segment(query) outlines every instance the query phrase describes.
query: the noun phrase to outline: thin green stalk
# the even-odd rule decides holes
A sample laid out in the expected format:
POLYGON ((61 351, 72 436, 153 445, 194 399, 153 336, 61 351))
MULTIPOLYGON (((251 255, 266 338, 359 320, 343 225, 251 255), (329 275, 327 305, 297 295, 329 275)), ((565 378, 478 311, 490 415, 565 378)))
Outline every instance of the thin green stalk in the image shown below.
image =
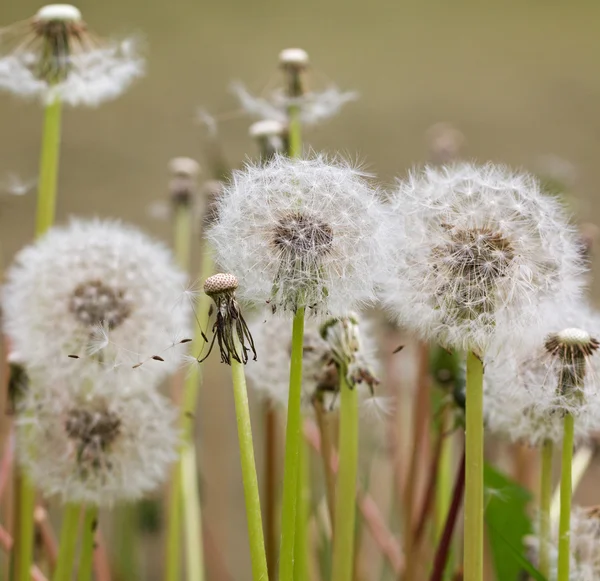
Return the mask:
POLYGON ((138 543, 137 525, 138 519, 138 505, 134 503, 128 503, 118 507, 116 515, 116 519, 114 533, 116 538, 117 558, 117 566, 118 578, 122 580, 134 579, 139 576, 138 543))
POLYGON ((174 254, 181 269, 187 272, 190 266, 191 243, 192 227, 192 215, 190 203, 185 202, 175 204, 174 209, 174 254))
POLYGON ((294 316, 293 324, 289 390, 288 401, 283 485, 279 581, 292 581, 294 573, 294 553, 296 518, 298 469, 300 449, 302 435, 301 430, 302 365, 303 359, 304 322, 305 310, 299 307, 294 316))
POLYGON ((300 107, 296 105, 291 105, 288 110, 289 126, 289 158, 296 158, 300 157, 302 149, 302 138, 300 116, 300 107))
POLYGON ((182 473, 180 462, 175 468, 172 475, 169 492, 167 532, 167 545, 165 571, 165 581, 180 581, 181 577, 181 555, 180 551, 181 543, 181 519, 183 510, 181 493, 182 487, 182 473))
POLYGON ((574 439, 574 418, 569 412, 565 412, 564 421, 564 428, 562 453, 560 507, 559 533, 558 572, 557 581, 569 581, 570 559, 570 526, 572 491, 572 466, 574 439))
POLYGON ((307 581, 310 577, 309 573, 308 554, 308 523, 309 519, 310 485, 309 462, 307 443, 303 440, 300 447, 299 462, 299 471, 298 480, 296 524, 295 543, 294 576, 294 581, 307 581))
POLYGON ((333 552, 332 581, 351 581, 353 574, 354 552, 355 516, 356 482, 358 469, 358 405, 357 390, 348 384, 345 371, 340 371, 340 415, 339 438, 339 466, 336 496, 335 523, 335 532, 333 552))
POLYGON ((93 561, 93 557, 95 545, 95 537, 98 524, 98 508, 95 506, 90 506, 85 509, 85 515, 83 525, 83 533, 81 543, 81 549, 79 565, 78 581, 90 581, 92 576, 93 561))
MULTIPOLYGON (((246 510, 252 569, 254 581, 268 581, 268 573, 263 531, 258 482, 255 463, 248 398, 243 364, 232 358, 231 365, 240 455, 246 510)), ((236 350, 241 353, 241 347, 236 337, 236 350)))
POLYGON ((70 581, 72 577, 72 572, 78 537, 78 532, 79 518, 81 511, 81 505, 77 504, 67 504, 64 509, 57 564, 53 577, 53 581, 70 581))
POLYGON ((197 476, 196 451, 195 446, 191 445, 185 445, 182 451, 181 463, 182 479, 182 491, 184 511, 184 532, 186 544, 186 552, 185 550, 187 579, 191 581, 204 581, 204 555, 202 533, 201 503, 199 496, 197 476))
POLYGON ((539 526, 540 534, 540 546, 539 569, 544 577, 549 578, 550 570, 550 558, 549 554, 550 544, 550 511, 552 491, 552 470, 553 444, 552 440, 545 440, 542 445, 541 456, 540 493, 540 522, 539 526))
POLYGON ((483 446, 484 442, 483 423, 483 364, 479 357, 470 351, 467 358, 466 409, 466 455, 464 533, 464 581, 483 581, 483 511, 484 505, 483 490, 483 446))
POLYGON ((30 577, 30 571, 33 560, 34 522, 33 516, 35 505, 35 489, 28 477, 23 474, 19 480, 20 487, 19 496, 18 516, 19 524, 18 530, 19 534, 19 539, 16 558, 17 568, 16 581, 29 581, 30 577))
POLYGON ((61 127, 61 116, 62 104, 60 99, 56 99, 46 106, 41 149, 37 209, 35 234, 39 237, 45 233, 54 223, 60 147, 61 127))
MULTIPOLYGON (((442 437, 438 469, 437 470, 437 478, 435 504, 435 542, 438 543, 442 535, 451 501, 452 473, 452 438, 445 436, 442 437)), ((439 428, 444 436, 450 429, 451 418, 449 409, 445 408, 441 415, 439 428)))

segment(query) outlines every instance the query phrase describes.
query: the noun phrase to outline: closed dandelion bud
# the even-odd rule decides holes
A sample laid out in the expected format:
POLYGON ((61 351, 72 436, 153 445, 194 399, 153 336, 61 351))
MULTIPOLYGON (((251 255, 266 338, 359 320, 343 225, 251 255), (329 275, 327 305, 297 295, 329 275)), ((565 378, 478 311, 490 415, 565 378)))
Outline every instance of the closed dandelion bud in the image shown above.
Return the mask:
POLYGON ((126 395, 129 391, 108 383, 90 393, 58 384, 49 385, 45 390, 30 391, 21 403, 17 424, 20 462, 36 486, 47 496, 59 495, 63 502, 109 506, 116 502, 136 500, 154 489, 166 479, 171 463, 176 459, 179 439, 175 425, 178 413, 169 401, 152 390, 126 395))
POLYGON ((260 120, 251 125, 249 132, 250 136, 256 140, 262 160, 265 161, 270 160, 276 153, 284 153, 287 149, 287 127, 282 123, 275 120, 260 120))
POLYGON ((285 76, 286 90, 288 97, 293 98, 301 97, 304 93, 304 89, 302 75, 304 71, 308 68, 309 62, 309 57, 307 52, 302 49, 296 48, 282 50, 279 55, 279 60, 280 66, 283 71, 285 76))
POLYGON ((197 180, 200 169, 199 165, 194 159, 183 157, 178 157, 171 160, 169 164, 169 169, 171 173, 171 179, 169 183, 169 190, 173 205, 190 205, 197 191, 197 180))
POLYGON ((305 160, 292 160, 279 155, 266 165, 248 164, 244 171, 235 172, 231 183, 227 186, 218 206, 218 220, 208 234, 221 267, 236 274, 239 280, 239 297, 258 305, 268 303, 274 311, 295 311, 304 306, 317 315, 341 314, 361 303, 373 300, 375 295, 374 264, 384 256, 387 242, 384 238, 383 211, 377 192, 367 180, 365 175, 343 162, 328 162, 323 156, 305 160))
POLYGON ((152 371, 158 380, 178 367, 181 357, 176 347, 182 337, 189 337, 190 308, 187 302, 182 300, 186 277, 173 263, 170 252, 161 244, 153 241, 138 230, 113 221, 88 221, 74 220, 66 227, 53 228, 44 236, 18 254, 8 273, 3 295, 4 329, 29 369, 42 370, 48 381, 73 375, 95 381, 97 375, 123 365, 130 367, 148 358, 156 359, 143 369, 152 371))
POLYGON ((37 97, 46 103, 59 99, 68 104, 94 106, 117 97, 137 78, 144 73, 144 61, 137 54, 135 43, 131 38, 121 41, 103 41, 90 32, 78 9, 68 4, 55 4, 42 7, 33 18, 6 28, 0 31, 1 52, 0 57, 0 88, 24 97, 37 97))
POLYGON ((450 348, 468 349, 483 353, 497 334, 515 342, 540 317, 540 306, 549 301, 559 303, 577 298, 583 285, 583 266, 576 234, 568 222, 559 203, 541 192, 537 181, 531 175, 514 173, 502 166, 459 164, 440 168, 429 167, 401 182, 391 198, 392 219, 389 226, 390 243, 395 250, 395 257, 392 261, 395 272, 383 285, 383 299, 399 322, 417 331, 421 336, 450 348))

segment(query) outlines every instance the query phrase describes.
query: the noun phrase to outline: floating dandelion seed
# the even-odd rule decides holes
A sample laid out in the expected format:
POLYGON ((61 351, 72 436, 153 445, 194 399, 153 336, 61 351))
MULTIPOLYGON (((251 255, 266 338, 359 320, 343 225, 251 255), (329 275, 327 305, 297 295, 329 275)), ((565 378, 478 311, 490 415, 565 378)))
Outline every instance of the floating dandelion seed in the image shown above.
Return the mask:
POLYGON ((173 344, 172 338, 180 333, 180 337, 189 336, 190 305, 180 299, 186 276, 173 265, 170 252, 162 245, 153 241, 137 230, 111 221, 75 221, 65 228, 55 228, 42 238, 19 253, 8 273, 3 297, 4 325, 15 349, 30 367, 42 368, 51 379, 73 373, 93 376, 104 368, 109 369, 124 363, 129 365, 157 354, 167 360, 152 368, 158 377, 164 377, 180 364, 177 349, 164 350, 173 344))
POLYGON ((266 165, 248 164, 244 171, 236 172, 219 201, 217 221, 208 234, 222 268, 235 273, 240 282, 239 295, 245 300, 254 303, 270 304, 274 311, 294 311, 307 306, 315 315, 342 314, 361 303, 375 299, 374 265, 385 255, 386 243, 382 216, 383 210, 376 191, 360 172, 343 162, 329 162, 321 156, 305 160, 293 160, 277 155, 266 165))
POLYGON ((129 39, 118 41, 103 41, 89 31, 78 9, 65 3, 42 7, 33 18, 0 30, 0 44, 2 51, 0 58, 0 88, 20 96, 39 98, 47 104, 57 99, 72 106, 84 105, 95 106, 117 97, 128 88, 132 81, 144 74, 144 60, 138 56, 135 40, 129 39))
POLYGON ((501 166, 458 164, 437 169, 430 167, 400 183, 391 200, 392 220, 389 226, 390 242, 397 251, 394 261, 395 273, 384 284, 383 300, 400 322, 416 330, 423 336, 446 346, 484 352, 494 335, 506 331, 514 341, 539 317, 539 307, 545 301, 567 301, 577 297, 583 285, 583 266, 576 236, 557 201, 541 192, 537 181, 528 174, 516 174, 501 166))
POLYGON ((170 465, 176 458, 179 440, 175 426, 177 412, 171 403, 153 390, 135 390, 135 396, 124 395, 129 391, 114 384, 107 384, 86 395, 78 386, 74 391, 67 385, 56 384, 47 386, 44 390, 32 390, 20 403, 18 420, 20 461, 35 485, 47 496, 59 495, 63 502, 78 502, 97 505, 110 505, 117 501, 138 499, 158 486, 167 477, 170 465))

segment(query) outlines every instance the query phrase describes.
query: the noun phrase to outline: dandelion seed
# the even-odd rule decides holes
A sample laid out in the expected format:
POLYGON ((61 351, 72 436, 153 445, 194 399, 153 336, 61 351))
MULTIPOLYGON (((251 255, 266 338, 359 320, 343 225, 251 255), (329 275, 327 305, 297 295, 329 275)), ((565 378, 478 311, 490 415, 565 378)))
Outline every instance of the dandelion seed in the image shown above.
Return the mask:
POLYGON ((377 192, 360 172, 343 162, 328 162, 323 156, 305 160, 293 160, 277 156, 265 166, 248 164, 243 172, 236 172, 219 201, 217 221, 208 234, 222 268, 235 273, 240 282, 238 294, 243 299, 256 304, 269 304, 274 311, 294 311, 305 306, 315 315, 342 314, 362 303, 374 300, 375 294, 374 265, 384 257, 387 242, 384 238, 383 211, 377 192))
POLYGON ((144 61, 137 53, 137 43, 132 39, 117 41, 105 41, 98 38, 88 29, 77 8, 65 4, 45 5, 33 18, 0 30, 0 41, 2 48, 0 59, 0 88, 22 97, 39 98, 45 103, 50 103, 57 99, 72 106, 97 106, 103 102, 114 99, 126 90, 133 81, 144 74, 144 61))
POLYGON ((389 225, 390 243, 395 249, 394 274, 385 281, 382 295, 391 312, 402 323, 417 331, 424 337, 448 347, 483 352, 495 335, 505 332, 510 341, 517 340, 539 318, 540 306, 545 302, 571 301, 579 295, 584 282, 582 275, 584 270, 576 236, 557 200, 543 194, 534 178, 525 174, 516 174, 501 166, 460 164, 438 169, 430 167, 400 183, 391 200, 392 219, 389 225))
MULTIPOLYGON (((105 367, 108 371, 121 363, 131 364, 154 354, 161 354, 172 345, 172 337, 180 333, 179 338, 189 336, 190 306, 179 300, 185 277, 173 264, 170 252, 135 229, 110 221, 74 221, 64 228, 55 228, 42 238, 19 253, 8 273, 3 296, 4 326, 15 348, 30 367, 43 369, 50 379, 59 378, 72 373, 92 378, 105 367), (86 356, 78 360, 69 360, 68 355, 86 356)), ((154 368, 158 379, 173 371, 180 364, 177 350, 171 349, 165 363, 154 368)))
POLYGON ((136 391, 134 396, 125 395, 129 390, 116 388, 114 384, 97 385, 93 393, 86 394, 80 389, 70 389, 67 385, 54 384, 43 390, 32 390, 22 402, 18 419, 20 461, 36 486, 47 496, 59 495, 62 501, 106 506, 118 501, 136 500, 162 483, 168 474, 170 464, 175 460, 179 443, 175 425, 177 412, 170 402, 152 390, 136 391))

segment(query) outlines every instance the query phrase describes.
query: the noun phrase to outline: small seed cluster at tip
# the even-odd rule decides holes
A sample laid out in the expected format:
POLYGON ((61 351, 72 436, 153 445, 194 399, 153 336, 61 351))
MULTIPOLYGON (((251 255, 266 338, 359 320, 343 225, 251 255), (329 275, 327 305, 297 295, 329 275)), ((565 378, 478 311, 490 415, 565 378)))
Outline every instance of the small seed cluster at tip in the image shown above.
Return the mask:
POLYGON ((561 352, 567 352, 573 355, 589 356, 600 347, 600 342, 591 336, 587 331, 577 328, 568 328, 559 332, 549 335, 545 343, 546 350, 550 353, 560 355, 561 352))
POLYGON ((308 54, 305 50, 298 48, 289 48, 281 51, 279 55, 279 62, 282 67, 292 67, 303 68, 309 65, 309 58, 308 54))
POLYGON ((204 291, 207 295, 211 296, 226 292, 234 291, 238 286, 238 280, 234 275, 226 273, 218 273, 206 279, 204 286, 204 291))
POLYGON ((41 7, 36 14, 35 19, 39 21, 49 22, 50 21, 77 22, 82 20, 81 12, 75 6, 67 4, 52 4, 41 7))
POLYGON ((175 176, 179 177, 192 178, 192 179, 197 177, 200 171, 200 165, 196 160, 186 157, 175 157, 169 163, 169 171, 175 176))

